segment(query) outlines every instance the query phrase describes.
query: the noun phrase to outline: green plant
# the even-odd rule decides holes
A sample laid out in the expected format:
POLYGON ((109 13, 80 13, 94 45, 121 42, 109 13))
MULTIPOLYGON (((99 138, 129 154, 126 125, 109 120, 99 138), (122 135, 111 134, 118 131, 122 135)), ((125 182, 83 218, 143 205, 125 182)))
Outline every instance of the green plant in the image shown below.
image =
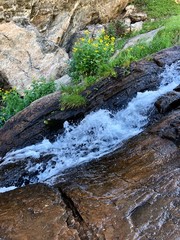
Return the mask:
POLYGON ((147 44, 142 42, 138 44, 127 49, 121 51, 117 58, 115 60, 114 59, 112 64, 115 66, 119 66, 120 65, 125 67, 129 66, 131 62, 136 61, 151 54, 161 50, 172 46, 176 44, 180 44, 180 21, 179 16, 174 16, 170 18, 169 18, 165 21, 164 22, 164 29, 161 30, 155 37, 151 43, 147 44))
POLYGON ((72 108, 76 108, 84 106, 86 103, 86 99, 82 95, 74 93, 70 93, 72 94, 63 94, 61 97, 60 104, 61 102, 61 110, 72 108))
POLYGON ((175 3, 175 1, 173 0, 157 0, 159 1, 151 0, 134 0, 133 3, 141 9, 139 10, 145 11, 148 15, 149 18, 155 18, 155 19, 159 18, 163 18, 168 17, 174 15, 179 15, 180 11, 180 5, 175 3))
POLYGON ((99 68, 102 64, 104 64, 108 63, 110 57, 114 53, 115 43, 115 38, 109 36, 104 33, 103 33, 99 36, 95 38, 91 38, 88 32, 87 32, 85 37, 80 39, 75 45, 73 49, 72 58, 70 62, 69 73, 72 78, 73 83, 78 84, 76 83, 83 82, 84 77, 92 76, 96 76, 99 68))
POLYGON ((84 78, 84 81, 85 87, 88 87, 96 83, 97 79, 96 76, 88 76, 84 78))
POLYGON ((0 127, 12 116, 23 109, 24 108, 24 104, 23 100, 16 90, 17 89, 12 89, 8 91, 3 91, 1 88, 0 90, 1 104, 2 106, 0 110, 0 127))
POLYGON ((0 127, 2 127, 7 120, 18 112, 22 110, 26 107, 32 102, 46 95, 55 91, 55 85, 54 81, 46 82, 45 79, 40 79, 40 81, 34 81, 31 86, 32 87, 28 90, 24 91, 24 97, 21 96, 16 89, 12 89, 8 91, 4 91, 3 89, 0 89, 1 104, 0 113, 0 127))
POLYGON ((38 99, 55 91, 56 90, 54 81, 52 80, 51 80, 47 82, 45 78, 41 78, 41 79, 33 81, 29 90, 25 90, 24 95, 24 101, 26 105, 28 105, 32 102, 38 99))
POLYGON ((72 58, 69 65, 69 74, 72 78, 71 85, 65 86, 61 86, 61 90, 62 94, 60 101, 61 105, 61 109, 73 108, 82 106, 86 104, 86 100, 81 94, 86 88, 92 85, 102 78, 111 75, 115 74, 113 67, 109 63, 110 56, 114 53, 115 45, 115 37, 110 37, 104 32, 99 36, 95 38, 90 37, 88 30, 84 38, 80 38, 78 42, 76 42, 73 49, 72 58))

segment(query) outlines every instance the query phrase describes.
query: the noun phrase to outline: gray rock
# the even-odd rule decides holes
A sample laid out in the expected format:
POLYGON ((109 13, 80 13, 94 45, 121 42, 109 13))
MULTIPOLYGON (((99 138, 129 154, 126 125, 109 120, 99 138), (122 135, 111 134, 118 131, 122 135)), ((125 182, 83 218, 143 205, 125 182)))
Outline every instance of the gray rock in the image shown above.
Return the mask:
POLYGON ((132 32, 134 32, 142 30, 143 25, 143 21, 138 21, 140 22, 132 23, 130 27, 132 32))
POLYGON ((25 89, 29 87, 34 79, 38 79, 44 77, 48 79, 53 78, 58 78, 64 74, 67 68, 68 56, 66 52, 61 48, 60 48, 53 43, 42 38, 38 35, 34 28, 29 25, 25 28, 21 26, 19 26, 12 22, 8 23, 0 24, 0 46, 1 50, 0 61, 0 72, 5 74, 7 79, 10 86, 17 88, 20 92, 25 89))
POLYGON ((60 78, 55 80, 56 88, 58 91, 60 89, 61 85, 66 85, 70 84, 71 80, 71 77, 67 74, 65 75, 60 78))
MULTIPOLYGON (((142 34, 141 34, 130 39, 128 41, 123 48, 124 49, 125 49, 132 46, 142 42, 148 43, 147 44, 151 42, 157 34, 157 33, 163 29, 163 27, 156 29, 146 33, 142 34)), ((132 24, 131 25, 132 27, 132 24)))

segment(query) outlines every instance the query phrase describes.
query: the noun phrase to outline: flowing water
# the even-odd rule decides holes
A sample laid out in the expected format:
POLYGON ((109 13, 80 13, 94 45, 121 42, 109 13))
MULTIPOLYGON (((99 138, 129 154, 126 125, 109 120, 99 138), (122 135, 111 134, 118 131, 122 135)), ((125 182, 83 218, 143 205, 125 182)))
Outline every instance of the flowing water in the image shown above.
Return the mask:
POLYGON ((52 142, 45 138, 42 142, 11 152, 7 153, 5 157, 1 160, 1 166, 11 163, 21 161, 26 161, 26 170, 30 173, 36 172, 36 181, 52 184, 58 174, 59 176, 65 169, 76 166, 84 162, 99 158, 108 153, 116 149, 122 145, 124 141, 142 132, 143 128, 148 122, 148 115, 158 97, 174 89, 180 82, 179 66, 180 62, 176 63, 166 67, 165 71, 159 76, 162 80, 158 89, 154 91, 146 91, 142 93, 137 93, 136 97, 131 100, 126 108, 115 113, 108 110, 100 110, 96 112, 92 112, 83 119, 79 125, 71 125, 67 122, 64 123, 65 132, 57 137, 56 141, 52 142), (45 162, 35 160, 40 159, 44 157, 51 157, 51 159, 45 162))

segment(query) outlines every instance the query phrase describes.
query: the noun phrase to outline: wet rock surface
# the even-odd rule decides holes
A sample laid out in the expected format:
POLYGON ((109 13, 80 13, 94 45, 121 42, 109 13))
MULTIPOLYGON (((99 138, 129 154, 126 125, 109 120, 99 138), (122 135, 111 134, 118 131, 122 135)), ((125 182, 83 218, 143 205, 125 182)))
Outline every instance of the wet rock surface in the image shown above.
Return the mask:
POLYGON ((80 239, 78 233, 75 226, 75 221, 71 212, 67 210, 67 207, 62 198, 61 194, 57 191, 45 185, 41 184, 33 185, 24 188, 20 188, 16 190, 10 192, 4 193, 2 196, 0 193, 0 239, 6 240, 10 239, 15 240, 23 240, 27 239, 30 240, 34 240, 67 239, 73 239, 71 240, 80 239), (68 224, 72 225, 69 228, 68 224))
POLYGON ((164 113, 169 111, 175 108, 179 108, 180 106, 180 93, 176 91, 172 91, 174 92, 170 92, 166 94, 161 97, 156 101, 155 105, 160 113, 164 113))
MULTIPOLYGON (((170 125, 180 117, 179 110, 165 118, 154 127, 152 127, 142 134, 129 141, 123 148, 99 161, 94 161, 68 172, 66 176, 63 176, 63 181, 59 180, 58 186, 71 198, 82 217, 93 229, 99 237, 99 239, 168 239, 176 239, 180 236, 179 224, 180 226, 179 215, 179 182, 180 178, 179 160, 180 152, 178 146, 172 141, 162 135, 163 129, 169 129, 169 135, 172 130, 170 125)), ((177 135, 178 139, 180 139, 180 134, 177 135)), ((178 124, 180 124, 179 118, 178 124)))
POLYGON ((110 155, 108 155, 100 160, 96 160, 67 171, 57 179, 57 183, 53 189, 41 184, 28 186, 2 194, 0 194, 0 202, 1 206, 0 213, 0 237, 3 239, 21 240, 26 239, 65 239, 88 239, 92 240, 97 239, 112 240, 117 239, 121 240, 128 239, 178 239, 180 234, 179 207, 180 202, 179 193, 180 168, 179 161, 180 152, 179 147, 180 134, 176 133, 177 142, 163 134, 168 131, 169 137, 174 131, 172 126, 180 127, 180 112, 177 110, 164 117, 160 122, 149 128, 143 133, 131 139, 121 148, 110 155))
MULTIPOLYGON (((60 105, 59 101, 60 93, 54 93, 36 101, 28 107, 10 119, 0 130, 0 157, 4 156, 5 153, 12 149, 25 146, 36 143, 43 139, 45 137, 52 139, 55 134, 62 133, 63 129, 63 123, 67 120, 71 122, 75 122, 83 118, 89 112, 100 108, 115 109, 113 110, 120 109, 126 106, 130 99, 134 97, 137 92, 142 92, 146 90, 155 90, 159 84, 160 80, 157 75, 163 71, 164 67, 159 67, 154 61, 143 60, 132 64, 129 73, 125 73, 122 69, 117 69, 117 78, 108 78, 98 83, 94 86, 86 90, 84 94, 87 98, 89 104, 83 108, 73 110, 63 111, 60 110, 60 105)), ((180 47, 173 47, 173 48, 162 51, 154 56, 154 59, 157 59, 156 55, 162 57, 164 55, 167 60, 168 64, 175 62, 180 58, 179 51, 180 53, 180 47)), ((164 66, 165 62, 160 65, 164 66)))

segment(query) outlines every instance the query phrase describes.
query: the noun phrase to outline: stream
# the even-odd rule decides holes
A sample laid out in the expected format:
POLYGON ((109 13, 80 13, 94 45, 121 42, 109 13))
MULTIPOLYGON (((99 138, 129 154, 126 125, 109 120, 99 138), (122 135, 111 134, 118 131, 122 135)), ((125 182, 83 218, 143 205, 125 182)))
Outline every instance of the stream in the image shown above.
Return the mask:
MULTIPOLYGON (((22 181, 22 187, 26 182, 31 183, 42 182, 40 183, 54 184, 56 180, 56 177, 62 174, 64 170, 77 166, 81 164, 101 157, 121 147, 124 142, 143 131, 148 122, 149 116, 156 100, 161 96, 166 93, 173 90, 176 86, 180 84, 180 76, 179 72, 180 68, 180 61, 165 68, 164 72, 160 75, 161 83, 158 89, 154 91, 139 92, 129 103, 126 108, 116 112, 104 109, 101 109, 88 115, 77 125, 76 124, 72 125, 66 121, 64 125, 65 132, 57 137, 56 141, 52 142, 46 139, 39 143, 34 145, 28 146, 24 148, 9 152, 0 161, 0 168, 15 163, 22 162, 27 174, 22 181), (34 176, 30 178, 29 176, 34 176)), ((0 192, 5 192, 13 189, 17 186, 1 187, 0 192)))

